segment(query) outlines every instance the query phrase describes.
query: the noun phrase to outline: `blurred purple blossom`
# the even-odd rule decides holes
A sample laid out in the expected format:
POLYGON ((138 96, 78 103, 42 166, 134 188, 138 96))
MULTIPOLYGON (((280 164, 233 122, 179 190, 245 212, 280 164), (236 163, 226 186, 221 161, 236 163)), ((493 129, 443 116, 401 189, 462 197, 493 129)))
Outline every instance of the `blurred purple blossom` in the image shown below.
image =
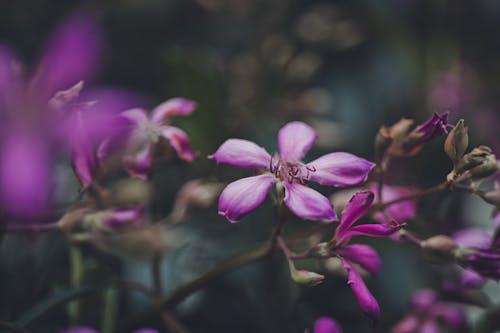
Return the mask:
MULTIPOLYGON (((373 214, 374 219, 383 224, 391 224, 395 221, 399 223, 403 223, 415 217, 417 206, 417 199, 411 199, 391 204, 384 209, 386 214, 377 210, 373 214)), ((416 192, 416 188, 407 186, 399 186, 385 185, 382 186, 382 204, 410 195, 416 192)), ((365 186, 366 188, 374 193, 374 202, 379 202, 377 186, 378 187, 377 183, 370 183, 365 186)))
POLYGON ((59 26, 46 44, 38 66, 31 77, 25 75, 25 71, 12 52, 5 45, 0 47, 0 204, 7 213, 17 219, 34 219, 45 214, 50 206, 53 183, 52 172, 56 158, 65 148, 73 151, 73 162, 83 186, 88 186, 92 167, 91 143, 102 139, 104 132, 108 135, 114 132, 115 124, 112 120, 112 114, 119 110, 108 107, 112 104, 124 106, 125 102, 116 100, 112 103, 103 104, 94 98, 115 99, 108 92, 96 91, 81 98, 82 81, 90 79, 96 74, 100 50, 100 40, 97 26, 91 18, 83 15, 75 15, 66 20, 59 26), (84 170, 84 163, 88 170, 84 170))
POLYGON ((358 185, 366 181, 369 173, 374 167, 373 163, 348 153, 340 152, 327 154, 307 164, 302 162, 303 157, 310 149, 316 138, 316 133, 313 128, 301 122, 290 122, 280 129, 278 136, 279 155, 272 156, 263 148, 250 141, 238 139, 230 139, 224 142, 211 157, 217 162, 244 168, 251 168, 263 171, 260 175, 241 179, 231 183, 224 189, 219 199, 219 213, 231 222, 235 222, 260 205, 263 201, 273 185, 278 184, 282 185, 284 189, 284 203, 294 214, 304 219, 332 221, 338 219, 329 200, 321 194, 305 185, 306 181, 311 180, 323 185, 342 187, 358 185))
POLYGON ((444 324, 455 332, 467 332, 468 326, 465 314, 459 306, 454 304, 441 301, 438 294, 434 291, 429 289, 421 289, 414 293, 411 300, 411 310, 408 315, 401 320, 392 328, 391 333, 413 333, 428 332, 437 333, 442 332, 441 325, 444 324))
MULTIPOLYGON (((194 160, 195 156, 194 152, 191 150, 188 135, 182 130, 168 124, 171 117, 176 116, 186 116, 191 114, 196 108, 196 102, 181 98, 173 98, 162 103, 152 110, 149 115, 144 109, 137 108, 131 109, 121 112, 120 118, 127 123, 128 131, 128 137, 125 144, 123 160, 124 166, 127 172, 132 176, 142 179, 146 179, 153 162, 153 152, 154 146, 162 138, 168 140, 181 159, 188 161, 194 160)), ((105 159, 109 157, 117 147, 122 149, 120 142, 114 142, 112 137, 101 144, 98 155, 100 159, 105 159)))

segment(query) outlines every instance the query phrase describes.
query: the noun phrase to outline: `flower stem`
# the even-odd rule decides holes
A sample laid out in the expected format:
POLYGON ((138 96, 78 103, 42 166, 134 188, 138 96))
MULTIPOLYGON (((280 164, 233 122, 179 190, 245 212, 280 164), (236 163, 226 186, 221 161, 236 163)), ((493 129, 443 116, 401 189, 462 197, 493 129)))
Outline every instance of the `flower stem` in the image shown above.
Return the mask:
POLYGON ((118 298, 118 291, 113 287, 109 287, 103 291, 103 313, 101 331, 103 333, 113 333, 115 329, 115 323, 118 307, 117 308, 118 298))
POLYGON ((192 293, 202 288, 218 277, 226 273, 263 257, 270 253, 273 246, 271 242, 265 242, 249 250, 224 260, 195 279, 180 287, 160 302, 163 307, 173 307, 192 293))
MULTIPOLYGON (((74 289, 80 288, 82 284, 83 274, 83 256, 80 247, 77 245, 69 243, 70 269, 70 274, 71 284, 74 289)), ((81 301, 77 299, 68 304, 67 308, 70 322, 71 326, 76 326, 79 324, 81 315, 81 301)))
POLYGON ((450 186, 448 182, 444 182, 424 190, 404 196, 398 198, 381 204, 375 207, 379 210, 382 210, 394 204, 401 202, 418 198, 443 191, 447 189, 450 186))

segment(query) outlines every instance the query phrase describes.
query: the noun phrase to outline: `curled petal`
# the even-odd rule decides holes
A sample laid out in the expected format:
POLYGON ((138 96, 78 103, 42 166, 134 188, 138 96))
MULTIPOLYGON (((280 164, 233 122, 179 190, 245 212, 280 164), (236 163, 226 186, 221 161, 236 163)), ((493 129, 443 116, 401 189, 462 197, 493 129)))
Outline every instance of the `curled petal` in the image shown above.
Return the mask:
POLYGON ((372 204, 374 198, 374 194, 369 191, 360 191, 353 195, 344 208, 341 214, 341 221, 336 231, 336 238, 342 238, 346 232, 350 229, 355 222, 365 214, 372 204))
POLYGON ((296 183, 292 183, 284 182, 285 192, 285 196, 284 201, 288 208, 296 215, 304 219, 332 221, 337 220, 337 217, 330 201, 320 193, 304 185, 296 183))
POLYGON ((280 154, 283 159, 290 162, 301 161, 316 139, 317 135, 313 128, 302 122, 290 122, 280 129, 278 136, 278 145, 280 154))
POLYGON ((331 318, 327 317, 323 317, 319 318, 315 321, 313 333, 342 333, 342 330, 340 326, 337 321, 331 318))
POLYGON ((338 251, 339 255, 340 255, 350 261, 358 264, 364 269, 372 274, 376 274, 380 270, 381 264, 381 260, 379 256, 375 250, 369 246, 360 244, 356 244, 352 245, 349 245, 342 248, 338 251))
POLYGON ((370 292, 366 286, 363 280, 359 274, 351 264, 350 262, 344 259, 341 259, 343 265, 347 272, 348 278, 348 283, 355 295, 357 299, 360 306, 361 310, 373 320, 378 320, 380 315, 380 309, 378 304, 376 300, 370 292))
POLYGON ((310 174, 309 180, 325 185, 341 187, 353 186, 358 185, 366 181, 371 170, 374 168, 375 164, 352 154, 343 152, 338 152, 325 155, 307 164, 307 167, 313 170, 310 174))
POLYGON ((180 158, 187 161, 191 161, 195 159, 195 155, 191 149, 188 135, 185 132, 178 128, 170 126, 165 126, 162 130, 162 134, 165 138, 169 140, 170 144, 175 150, 180 158))
POLYGON ((133 108, 135 109, 131 109, 121 112, 120 116, 127 121, 132 125, 136 127, 143 126, 144 126, 149 122, 148 117, 148 116, 145 110, 138 108, 133 108))
POLYGON ((219 198, 219 202, 218 211, 219 215, 223 216, 231 222, 236 222, 251 211, 258 207, 264 200, 272 185, 276 183, 276 179, 273 175, 266 174, 258 176, 243 178, 229 184, 222 192, 219 198))
POLYGON ((395 232, 399 230, 404 225, 393 225, 395 226, 376 224, 366 224, 362 225, 356 226, 350 229, 343 235, 342 240, 344 243, 352 237, 360 235, 375 237, 387 237, 391 235, 395 232))
POLYGON ((153 122, 160 123, 166 120, 170 117, 179 115, 184 116, 190 115, 194 111, 196 107, 196 102, 187 99, 181 98, 174 98, 166 101, 162 103, 152 110, 151 119, 153 122))
POLYGON ((126 155, 124 158, 124 167, 127 172, 132 176, 141 179, 146 180, 147 176, 152 164, 152 157, 151 144, 147 143, 138 151, 132 155, 126 155))
POLYGON ((222 144, 213 155, 208 157, 213 159, 218 163, 222 163, 245 168, 269 169, 271 161, 271 157, 266 150, 251 141, 239 139, 229 139, 222 144))

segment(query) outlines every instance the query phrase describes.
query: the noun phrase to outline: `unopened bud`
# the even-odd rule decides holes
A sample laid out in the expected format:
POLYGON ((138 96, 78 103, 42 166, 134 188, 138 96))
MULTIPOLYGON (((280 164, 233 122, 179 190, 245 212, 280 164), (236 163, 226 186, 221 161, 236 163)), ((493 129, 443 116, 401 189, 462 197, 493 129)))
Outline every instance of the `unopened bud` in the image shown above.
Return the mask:
POLYGON ((293 280, 297 283, 302 284, 313 286, 319 285, 319 284, 323 283, 325 277, 322 275, 314 272, 303 270, 292 270, 291 272, 291 276, 293 280))
POLYGON ((498 164, 495 156, 492 152, 491 148, 483 145, 475 148, 469 153, 464 155, 460 162, 458 163, 457 170, 458 173, 469 172, 470 176, 474 179, 480 179, 488 177, 494 174, 498 169, 498 164))
POLYGON ((456 125, 449 133, 446 139, 444 147, 445 152, 450 158, 456 167, 457 164, 463 156, 468 146, 468 128, 464 126, 464 119, 460 119, 456 125))
POLYGON ((451 238, 447 236, 443 235, 438 235, 427 239, 421 242, 421 245, 425 259, 433 263, 440 264, 453 262, 455 258, 455 250, 459 247, 457 243, 451 238))
POLYGON ((375 138, 375 154, 377 163, 379 163, 382 159, 386 151, 391 144, 393 140, 391 136, 391 134, 390 129, 384 126, 379 129, 379 130, 375 138))

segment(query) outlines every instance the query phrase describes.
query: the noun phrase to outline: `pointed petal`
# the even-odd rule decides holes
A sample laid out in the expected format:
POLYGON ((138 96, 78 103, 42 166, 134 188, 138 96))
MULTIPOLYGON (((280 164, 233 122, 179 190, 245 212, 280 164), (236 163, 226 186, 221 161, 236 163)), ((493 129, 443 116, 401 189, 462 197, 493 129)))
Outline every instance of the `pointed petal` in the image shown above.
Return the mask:
POLYGON ((341 327, 340 326, 337 321, 331 318, 327 317, 321 317, 316 320, 314 326, 313 333, 342 333, 341 327))
POLYGON ((97 69, 100 50, 99 32, 95 23, 92 19, 82 16, 74 16, 62 23, 46 45, 42 59, 38 67, 38 71, 33 82, 33 88, 37 90, 39 94, 47 99, 57 91, 62 89, 66 89, 81 80, 86 80, 90 78, 95 74, 97 69))
POLYGON ((152 157, 151 144, 147 142, 140 150, 133 154, 127 155, 124 158, 124 167, 127 172, 132 176, 141 179, 146 180, 149 171, 152 165, 152 157))
POLYGON ((375 166, 375 164, 362 158, 356 156, 352 154, 343 152, 337 152, 325 155, 307 164, 309 168, 316 171, 310 173, 309 179, 320 184, 325 185, 341 187, 353 186, 358 185, 366 181, 370 172, 375 166))
POLYGON ((229 139, 222 144, 214 154, 208 157, 213 159, 218 163, 222 163, 245 168, 252 168, 268 170, 271 162, 271 157, 265 149, 250 141, 239 139, 229 139))
POLYGON ((377 252, 371 247, 367 245, 357 244, 349 245, 342 248, 338 251, 339 255, 340 255, 350 261, 358 264, 364 269, 372 274, 376 274, 380 270, 381 264, 381 260, 377 252))
POLYGON ((290 122, 280 129, 278 136, 278 144, 280 155, 283 159, 290 162, 301 161, 316 139, 317 135, 314 129, 308 125, 302 122, 290 122))
POLYGON ((187 99, 181 98, 174 98, 166 101, 162 103, 152 110, 151 119, 153 122, 160 123, 166 120, 172 116, 186 116, 191 114, 195 110, 196 106, 196 102, 187 99))
POLYGON ((296 215, 304 219, 332 221, 337 220, 337 217, 330 201, 320 193, 302 184, 284 182, 285 192, 285 196, 284 201, 288 208, 296 215))
POLYGON ((219 202, 218 211, 219 215, 223 216, 231 222, 236 222, 251 211, 258 207, 263 202, 269 191, 272 185, 276 183, 276 179, 273 175, 267 174, 257 176, 244 178, 228 184, 219 197, 219 202))
POLYGON ((343 265, 347 272, 348 276, 348 283, 355 295, 357 299, 360 306, 361 310, 373 320, 378 320, 380 315, 380 309, 378 304, 376 300, 366 286, 363 280, 359 274, 354 268, 348 260, 341 259, 343 265))
POLYGON ((403 225, 393 225, 395 226, 390 225, 372 224, 365 224, 363 225, 355 226, 346 231, 341 239, 344 243, 348 241, 352 237, 361 235, 373 237, 386 237, 390 236, 400 229, 401 229, 403 225))
POLYGON ((162 136, 169 140, 171 146, 175 149, 177 153, 180 158, 187 161, 191 161, 195 159, 195 155, 190 147, 190 143, 188 135, 182 130, 176 127, 168 126, 164 126, 162 130, 162 136))
POLYGON ((349 201, 344 208, 341 214, 341 221, 336 231, 335 236, 337 238, 343 238, 343 237, 347 230, 351 228, 354 223, 367 212, 373 202, 374 194, 369 191, 360 191, 353 195, 349 201))
POLYGON ((131 109, 121 112, 119 116, 129 122, 131 126, 137 127, 146 125, 149 121, 148 116, 145 110, 138 108, 133 108, 135 109, 131 109))

